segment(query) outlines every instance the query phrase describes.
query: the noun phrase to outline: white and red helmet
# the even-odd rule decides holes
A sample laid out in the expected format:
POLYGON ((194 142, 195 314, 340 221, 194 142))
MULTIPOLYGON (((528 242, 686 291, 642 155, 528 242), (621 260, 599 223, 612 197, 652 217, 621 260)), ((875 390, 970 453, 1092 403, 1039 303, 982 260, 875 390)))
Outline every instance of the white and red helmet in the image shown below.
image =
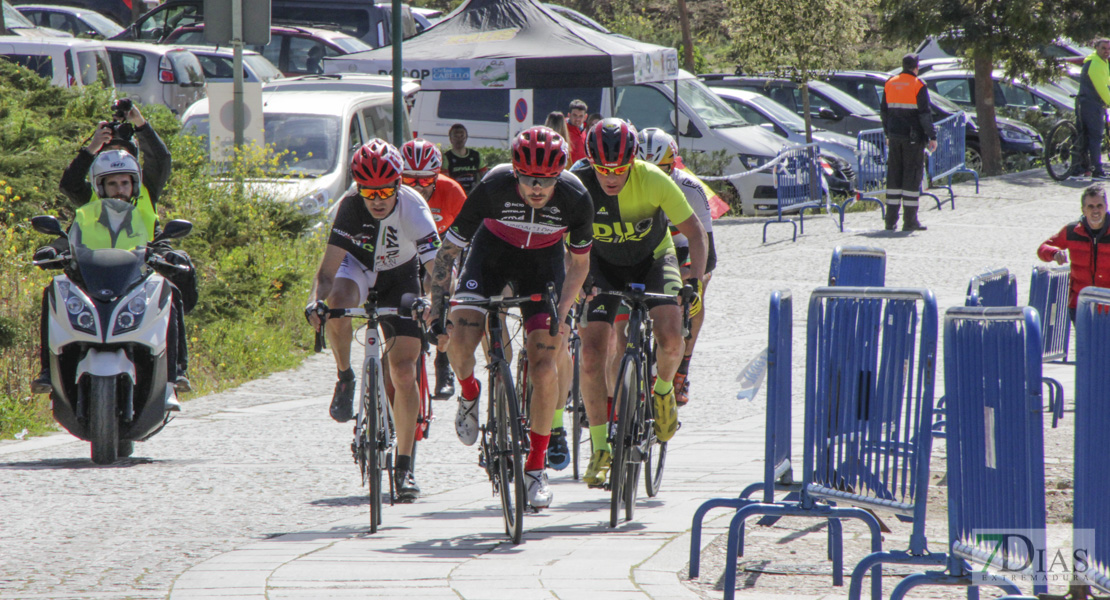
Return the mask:
POLYGON ((420 173, 440 173, 442 166, 442 154, 436 145, 424 139, 415 139, 407 142, 402 146, 401 151, 404 161, 404 171, 420 173))
POLYGON ((401 177, 403 167, 401 154, 394 146, 379 138, 375 138, 364 145, 356 152, 351 163, 351 173, 354 180, 361 185, 370 188, 377 188, 395 184, 401 177))

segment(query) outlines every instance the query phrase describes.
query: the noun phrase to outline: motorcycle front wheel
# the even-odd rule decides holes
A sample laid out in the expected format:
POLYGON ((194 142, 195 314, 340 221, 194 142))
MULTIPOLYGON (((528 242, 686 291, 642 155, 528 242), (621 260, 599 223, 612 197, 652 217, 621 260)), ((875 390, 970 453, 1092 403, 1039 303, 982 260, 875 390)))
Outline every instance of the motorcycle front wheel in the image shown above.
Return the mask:
POLYGON ((91 446, 91 459, 97 465, 111 464, 117 460, 119 448, 119 435, 117 413, 117 381, 116 377, 90 376, 88 402, 88 429, 91 446))

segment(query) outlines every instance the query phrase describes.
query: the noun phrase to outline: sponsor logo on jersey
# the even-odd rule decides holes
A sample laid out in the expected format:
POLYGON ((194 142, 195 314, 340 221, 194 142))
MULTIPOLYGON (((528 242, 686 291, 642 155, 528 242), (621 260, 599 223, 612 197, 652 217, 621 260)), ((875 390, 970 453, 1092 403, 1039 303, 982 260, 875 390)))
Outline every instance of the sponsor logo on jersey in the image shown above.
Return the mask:
POLYGON ((602 242, 614 243, 643 241, 651 232, 653 219, 647 218, 635 223, 621 222, 610 224, 593 222, 593 235, 595 239, 602 242))
POLYGON ((471 289, 472 290, 477 288, 478 284, 476 280, 468 280, 465 285, 466 285, 467 289, 471 289))

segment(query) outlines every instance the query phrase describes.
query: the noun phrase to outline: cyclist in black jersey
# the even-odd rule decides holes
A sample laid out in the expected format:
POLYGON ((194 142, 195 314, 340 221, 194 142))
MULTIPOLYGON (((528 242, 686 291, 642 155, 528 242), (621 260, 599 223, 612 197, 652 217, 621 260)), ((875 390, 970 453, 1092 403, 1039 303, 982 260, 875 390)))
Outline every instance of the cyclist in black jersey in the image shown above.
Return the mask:
MULTIPOLYGON (((520 306, 525 325, 529 370, 534 389, 531 410, 530 452, 525 464, 529 503, 536 508, 548 507, 552 499, 544 465, 557 398, 557 349, 565 347, 566 317, 589 271, 593 209, 589 196, 578 179, 564 171, 568 155, 565 140, 547 127, 534 127, 519 134, 512 143, 512 163, 494 167, 473 190, 447 234, 432 271, 433 316, 440 313, 454 263, 467 243, 470 248, 455 291, 456 298, 486 298, 500 294, 507 283, 518 296, 545 292, 548 282, 553 282, 560 293, 557 303, 560 335, 553 338, 548 331, 550 317, 540 301, 520 306), (568 267, 564 267, 564 235, 571 254, 568 267)), ((464 444, 471 445, 477 440, 479 383, 474 377, 475 351, 483 335, 483 313, 472 307, 460 307, 451 311, 452 327, 447 351, 461 390, 455 430, 464 444)))
POLYGON ((586 145, 589 164, 572 170, 590 192, 595 207, 593 248, 590 275, 598 293, 588 307, 587 324, 580 332, 582 343, 582 392, 589 421, 593 453, 583 481, 594 487, 605 484, 611 457, 607 434, 607 398, 611 399, 615 382, 607 381, 606 370, 614 323, 620 304, 619 298, 604 291, 625 290, 629 283, 644 283, 646 291, 674 296, 674 301, 648 301, 656 340, 656 379, 653 396, 656 434, 662 442, 671 439, 678 427, 673 380, 683 356, 685 346, 681 331, 682 312, 676 299, 683 283, 666 221, 670 221, 689 241, 691 265, 689 283, 698 293, 691 312, 700 304, 700 281, 704 274, 708 243, 705 230, 680 189, 670 177, 648 161, 636 161, 637 143, 635 128, 620 119, 610 118, 597 123, 587 134, 586 145))

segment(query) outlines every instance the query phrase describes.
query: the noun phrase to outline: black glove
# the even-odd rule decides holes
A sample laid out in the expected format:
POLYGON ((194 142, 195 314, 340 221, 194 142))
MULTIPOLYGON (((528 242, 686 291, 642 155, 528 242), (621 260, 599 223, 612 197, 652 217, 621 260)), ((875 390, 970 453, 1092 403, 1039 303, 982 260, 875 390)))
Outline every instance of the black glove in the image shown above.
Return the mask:
POLYGON ((326 314, 328 307, 325 302, 321 300, 314 301, 316 302, 311 302, 306 306, 304 311, 306 320, 311 324, 311 320, 310 319, 311 315, 316 314, 323 322, 326 318, 326 314))

